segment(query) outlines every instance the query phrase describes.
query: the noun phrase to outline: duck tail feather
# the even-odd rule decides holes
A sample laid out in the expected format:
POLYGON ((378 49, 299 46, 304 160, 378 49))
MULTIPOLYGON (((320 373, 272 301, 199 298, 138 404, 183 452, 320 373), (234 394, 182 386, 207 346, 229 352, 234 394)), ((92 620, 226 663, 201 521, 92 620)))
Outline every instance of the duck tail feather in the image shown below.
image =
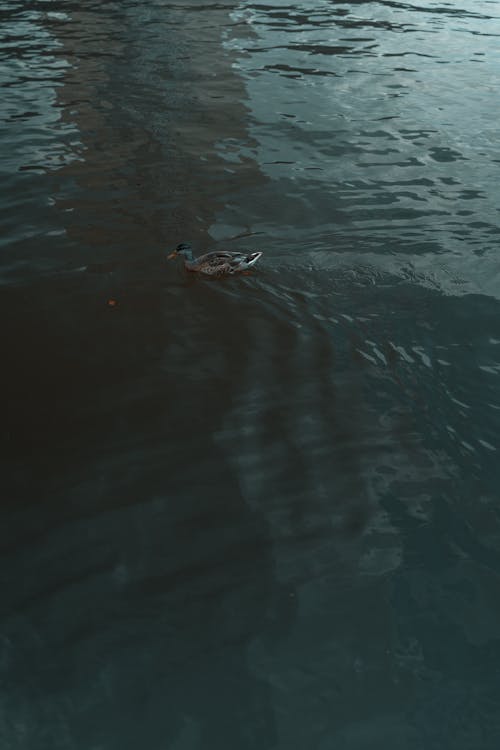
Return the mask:
POLYGON ((247 256, 246 261, 247 264, 251 265, 257 262, 257 260, 261 257, 263 253, 261 251, 257 251, 251 253, 247 256))

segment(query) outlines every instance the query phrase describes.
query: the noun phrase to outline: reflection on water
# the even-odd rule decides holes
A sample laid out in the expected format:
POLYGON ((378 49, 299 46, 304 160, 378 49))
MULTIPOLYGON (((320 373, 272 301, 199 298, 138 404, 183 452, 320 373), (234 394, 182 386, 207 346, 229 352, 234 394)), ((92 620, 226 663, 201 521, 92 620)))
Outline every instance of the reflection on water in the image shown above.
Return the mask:
POLYGON ((498 4, 484 0, 447 5, 386 2, 218 3, 72 3, 2 0, 4 27, 0 38, 3 166, 0 312, 3 320, 3 479, 0 737, 2 747, 44 749, 207 748, 497 748, 500 731, 497 708, 499 527, 498 489, 499 369, 496 167, 496 112, 492 95, 498 72, 498 4), (166 250, 185 238, 205 246, 263 249, 262 265, 253 276, 216 282, 190 278, 165 259, 166 250))

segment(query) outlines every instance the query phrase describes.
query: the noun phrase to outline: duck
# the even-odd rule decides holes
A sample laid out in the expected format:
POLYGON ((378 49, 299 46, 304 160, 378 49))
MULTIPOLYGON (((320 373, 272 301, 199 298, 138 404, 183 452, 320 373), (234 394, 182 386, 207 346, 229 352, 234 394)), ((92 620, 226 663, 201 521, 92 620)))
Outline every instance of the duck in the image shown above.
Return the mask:
POLYGON ((175 250, 168 255, 169 259, 175 258, 179 256, 183 258, 185 268, 189 271, 212 276, 221 276, 247 272, 260 258, 264 254, 260 251, 256 251, 248 253, 243 252, 219 251, 210 252, 195 258, 190 243, 180 243, 175 250))

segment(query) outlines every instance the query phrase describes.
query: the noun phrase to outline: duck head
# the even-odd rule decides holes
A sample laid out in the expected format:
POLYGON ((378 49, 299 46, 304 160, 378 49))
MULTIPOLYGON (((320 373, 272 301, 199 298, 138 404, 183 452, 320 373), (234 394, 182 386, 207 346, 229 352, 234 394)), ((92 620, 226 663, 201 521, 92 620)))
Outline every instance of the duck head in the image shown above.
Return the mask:
POLYGON ((181 256, 188 260, 192 260, 192 250, 191 246, 187 243, 180 243, 175 250, 168 255, 168 259, 176 258, 180 255, 181 256))

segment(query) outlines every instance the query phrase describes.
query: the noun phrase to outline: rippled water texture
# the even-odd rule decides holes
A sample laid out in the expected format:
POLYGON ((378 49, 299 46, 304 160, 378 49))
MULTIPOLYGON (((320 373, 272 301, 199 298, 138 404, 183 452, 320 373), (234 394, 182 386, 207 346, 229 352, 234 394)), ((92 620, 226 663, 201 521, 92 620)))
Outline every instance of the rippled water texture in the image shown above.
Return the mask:
POLYGON ((185 2, 0 0, 1 169, 0 306, 2 325, 2 449, 0 667, 0 748, 12 750, 497 750, 500 742, 500 543, 498 458, 500 415, 499 129, 500 1, 402 2, 185 2), (253 276, 213 282, 190 278, 165 254, 184 239, 202 248, 261 249, 265 254, 253 276))

